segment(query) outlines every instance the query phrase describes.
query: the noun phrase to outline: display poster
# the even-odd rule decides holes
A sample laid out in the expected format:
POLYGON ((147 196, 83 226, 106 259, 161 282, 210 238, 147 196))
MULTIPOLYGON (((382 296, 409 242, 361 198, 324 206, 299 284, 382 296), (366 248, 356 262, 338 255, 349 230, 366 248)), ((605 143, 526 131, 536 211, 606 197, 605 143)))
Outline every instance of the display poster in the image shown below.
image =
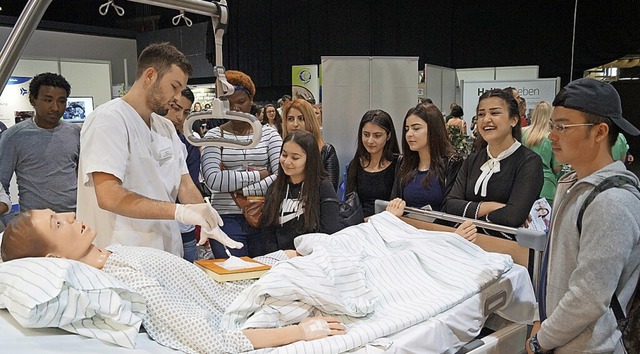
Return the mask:
POLYGON ((306 100, 312 99, 318 103, 320 102, 319 85, 318 65, 302 65, 298 66, 292 66, 292 98, 302 98, 306 100))
POLYGON ((475 116, 475 112, 479 97, 486 91, 496 88, 503 89, 507 87, 513 87, 517 89, 520 96, 526 100, 527 108, 527 116, 530 117, 532 112, 536 105, 542 101, 547 101, 551 103, 555 97, 560 85, 559 79, 555 78, 551 79, 520 80, 504 81, 462 81, 462 95, 463 99, 462 106, 464 113, 464 118, 467 123, 467 126, 471 127, 471 121, 473 116, 475 116))
POLYGON ((17 76, 11 76, 8 81, 6 86, 0 97, 0 121, 9 127, 21 121, 31 118, 35 113, 34 109, 29 102, 29 84, 32 78, 33 77, 17 76))

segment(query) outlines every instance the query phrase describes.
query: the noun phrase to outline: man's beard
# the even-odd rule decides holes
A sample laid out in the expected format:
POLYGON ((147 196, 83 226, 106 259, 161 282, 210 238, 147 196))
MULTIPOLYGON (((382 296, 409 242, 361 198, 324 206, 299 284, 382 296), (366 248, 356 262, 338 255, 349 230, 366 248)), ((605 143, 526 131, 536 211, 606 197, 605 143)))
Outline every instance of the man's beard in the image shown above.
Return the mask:
POLYGON ((168 104, 161 101, 160 97, 163 97, 162 92, 160 88, 159 89, 158 81, 151 86, 146 98, 146 103, 148 107, 150 107, 153 112, 161 116, 167 115, 169 110, 168 104))

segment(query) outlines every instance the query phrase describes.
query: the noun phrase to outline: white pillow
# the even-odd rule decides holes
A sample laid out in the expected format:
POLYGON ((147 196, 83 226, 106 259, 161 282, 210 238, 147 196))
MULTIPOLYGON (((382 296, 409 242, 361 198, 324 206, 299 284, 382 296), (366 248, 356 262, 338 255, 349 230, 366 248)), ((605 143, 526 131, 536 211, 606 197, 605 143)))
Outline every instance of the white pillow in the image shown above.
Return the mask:
POLYGON ((96 338, 132 349, 146 309, 144 298, 113 277, 89 265, 72 260, 55 258, 25 258, 6 262, 0 264, 0 308, 7 308, 12 315, 22 326, 30 328, 56 327, 85 336, 96 338))

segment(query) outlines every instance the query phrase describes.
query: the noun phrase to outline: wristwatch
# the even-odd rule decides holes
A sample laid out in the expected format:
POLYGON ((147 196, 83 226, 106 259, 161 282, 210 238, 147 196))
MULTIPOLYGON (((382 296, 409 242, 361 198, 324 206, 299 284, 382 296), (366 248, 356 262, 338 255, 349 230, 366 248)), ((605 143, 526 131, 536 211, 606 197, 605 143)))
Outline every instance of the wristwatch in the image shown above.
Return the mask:
POLYGON ((542 354, 551 353, 554 351, 542 351, 542 348, 539 343, 537 339, 537 334, 530 339, 529 346, 530 351, 534 353, 535 354, 542 354))

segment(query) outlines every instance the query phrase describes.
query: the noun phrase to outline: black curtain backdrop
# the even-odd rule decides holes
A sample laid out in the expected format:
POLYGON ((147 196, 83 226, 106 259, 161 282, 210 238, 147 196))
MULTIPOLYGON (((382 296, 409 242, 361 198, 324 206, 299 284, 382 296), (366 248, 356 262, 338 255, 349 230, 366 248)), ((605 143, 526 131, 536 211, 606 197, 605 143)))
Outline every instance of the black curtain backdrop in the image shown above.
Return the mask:
MULTIPOLYGON (((258 99, 274 99, 290 91, 291 65, 320 64, 322 56, 418 56, 420 68, 426 63, 453 68, 534 65, 540 66, 540 78, 560 77, 565 85, 571 76, 572 35, 575 0, 514 0, 506 1, 448 0, 440 1, 410 0, 393 2, 378 0, 229 0, 229 27, 225 36, 224 63, 227 68, 245 71, 252 76, 258 87, 258 99)), ((189 55, 199 58, 212 55, 213 45, 202 46, 203 32, 183 26, 173 27, 171 20, 177 11, 123 0, 116 2, 125 9, 125 17, 118 17, 112 9, 107 16, 100 16, 97 9, 105 0, 53 0, 43 18, 40 28, 44 29, 131 38, 133 30, 138 31, 138 44, 145 44, 150 40, 179 39, 178 46, 189 55), (165 31, 181 32, 172 36, 165 31)), ((640 0, 620 0, 612 1, 578 0, 573 78, 582 77, 584 70, 609 62, 628 54, 640 52, 640 0)), ((12 25, 11 20, 2 21, 5 16, 18 16, 28 0, 2 1, 0 24, 12 25)), ((193 83, 212 82, 212 77, 194 75, 193 83)), ((203 16, 187 14, 196 23, 210 22, 203 16)), ((212 68, 208 65, 197 72, 212 73, 212 68)), ((212 45, 212 36, 208 36, 206 43, 212 45)))
MULTIPOLYGON (((241 70, 251 75, 258 88, 257 100, 273 100, 286 93, 290 86, 292 65, 321 64, 321 56, 418 56, 420 68, 426 63, 454 68, 501 66, 540 65, 540 77, 561 77, 563 85, 569 81, 571 70, 572 35, 575 1, 504 1, 482 2, 466 0, 456 1, 404 1, 393 3, 378 0, 324 1, 292 0, 229 0, 230 20, 224 46, 226 68, 241 70)), ((582 77, 583 71, 640 50, 640 0, 626 0, 607 2, 581 0, 578 5, 573 79, 582 77)))

